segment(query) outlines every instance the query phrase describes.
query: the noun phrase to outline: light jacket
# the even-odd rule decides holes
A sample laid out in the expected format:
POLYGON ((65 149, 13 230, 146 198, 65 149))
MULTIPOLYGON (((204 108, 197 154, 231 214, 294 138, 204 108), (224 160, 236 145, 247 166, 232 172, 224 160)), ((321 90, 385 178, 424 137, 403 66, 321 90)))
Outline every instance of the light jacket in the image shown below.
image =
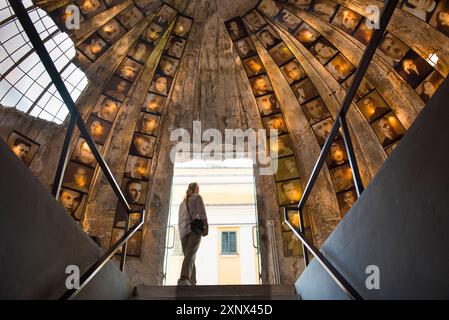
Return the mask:
POLYGON ((182 202, 179 207, 179 212, 178 225, 180 237, 182 239, 191 232, 190 222, 195 219, 199 219, 203 220, 206 226, 206 232, 208 227, 207 222, 207 217, 205 208, 203 200, 201 196, 197 193, 193 193, 190 198, 189 203, 190 216, 188 210, 187 210, 185 198, 182 202))

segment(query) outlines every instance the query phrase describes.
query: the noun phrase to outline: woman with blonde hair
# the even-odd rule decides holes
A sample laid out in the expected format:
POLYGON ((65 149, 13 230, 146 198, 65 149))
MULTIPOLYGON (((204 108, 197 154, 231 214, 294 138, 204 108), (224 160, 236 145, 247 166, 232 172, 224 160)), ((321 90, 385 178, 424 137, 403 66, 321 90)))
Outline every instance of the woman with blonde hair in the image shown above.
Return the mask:
POLYGON ((182 265, 181 274, 177 284, 180 286, 189 286, 196 285, 196 273, 195 262, 196 254, 200 244, 202 236, 206 236, 208 233, 208 227, 206 211, 202 197, 199 194, 199 187, 198 183, 194 182, 189 184, 186 195, 179 208, 179 218, 178 223, 179 231, 184 258, 182 265))

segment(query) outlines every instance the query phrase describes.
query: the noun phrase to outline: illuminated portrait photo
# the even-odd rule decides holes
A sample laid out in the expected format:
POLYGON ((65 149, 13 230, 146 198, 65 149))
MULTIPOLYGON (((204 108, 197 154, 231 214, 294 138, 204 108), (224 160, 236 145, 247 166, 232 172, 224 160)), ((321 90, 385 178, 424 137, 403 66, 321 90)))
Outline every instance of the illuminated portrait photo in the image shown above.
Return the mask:
POLYGON ((391 110, 384 100, 376 90, 374 90, 356 103, 362 112, 365 117, 370 123, 391 110))
POLYGON ((262 116, 266 116, 270 115, 274 113, 277 113, 281 111, 278 105, 276 98, 274 94, 270 94, 257 98, 256 100, 259 110, 262 116))
POLYGON ((372 124, 372 126, 381 143, 384 148, 388 146, 403 136, 405 132, 404 128, 395 115, 391 112, 390 112, 372 124))
POLYGON ((148 112, 156 114, 161 114, 162 109, 164 106, 166 97, 152 93, 147 93, 147 95, 144 102, 142 110, 148 112))
POLYGON ((276 181, 280 181, 293 179, 299 177, 299 174, 297 166, 295 156, 290 156, 292 157, 287 157, 279 159, 278 162, 278 169, 275 175, 275 177, 276 181))
POLYGON ((86 123, 87 131, 88 129, 89 133, 95 142, 100 145, 104 145, 109 133, 112 126, 111 123, 108 122, 104 120, 91 115, 88 119, 86 123))
POLYGON ((84 166, 80 164, 70 161, 67 166, 63 180, 62 186, 84 193, 87 193, 89 189, 94 173, 94 169, 89 167, 84 166))
POLYGON ((123 101, 128 93, 131 87, 131 83, 127 81, 116 76, 113 76, 109 81, 105 87, 104 92, 105 94, 114 98, 120 101, 123 101))
POLYGON ((13 131, 9 137, 7 143, 12 152, 21 160, 25 163, 26 166, 29 166, 35 155, 39 147, 39 144, 35 142, 23 135, 16 131, 13 131))
POLYGON ((281 206, 296 204, 298 203, 302 195, 302 188, 300 180, 296 179, 297 180, 292 180, 276 183, 279 203, 280 207, 281 206))
POLYGON ((330 116, 330 114, 324 102, 321 98, 317 98, 315 99, 310 101, 302 105, 305 114, 310 124, 313 124, 322 120, 330 116))
POLYGON ((104 95, 102 95, 95 106, 93 110, 93 115, 102 119, 110 122, 114 122, 116 116, 119 110, 121 103, 118 101, 104 95))
POLYGON ((129 58, 124 58, 123 60, 117 69, 116 74, 122 78, 131 82, 134 82, 138 75, 142 67, 142 65, 133 60, 129 58))
POLYGON ((131 147, 131 155, 142 156, 142 157, 151 158, 153 154, 155 142, 155 137, 146 135, 139 134, 135 134, 133 138, 132 144, 131 147))

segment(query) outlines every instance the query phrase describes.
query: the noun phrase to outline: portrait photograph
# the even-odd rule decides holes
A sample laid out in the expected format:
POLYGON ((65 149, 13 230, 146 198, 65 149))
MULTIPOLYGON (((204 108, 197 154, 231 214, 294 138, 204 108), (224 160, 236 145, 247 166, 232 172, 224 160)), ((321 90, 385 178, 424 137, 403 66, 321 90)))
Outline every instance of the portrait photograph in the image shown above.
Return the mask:
POLYGON ((275 47, 269 50, 269 52, 271 56, 278 66, 280 66, 293 59, 294 57, 292 53, 288 47, 283 43, 280 43, 275 47))
POLYGON ((162 8, 161 8, 159 12, 153 20, 156 24, 160 26, 165 30, 169 27, 171 23, 174 19, 176 17, 177 11, 165 3, 162 8))
POLYGON ((311 8, 312 12, 316 13, 319 17, 328 22, 330 22, 332 18, 337 10, 339 4, 335 2, 330 0, 318 0, 313 3, 311 8))
POLYGON ((356 103, 365 117, 370 123, 377 119, 381 116, 390 111, 390 108, 384 100, 376 90, 374 90, 356 103))
POLYGON ((255 10, 253 10, 243 17, 243 19, 246 24, 252 32, 256 32, 260 30, 262 28, 267 25, 267 23, 263 17, 255 10))
POLYGON ((271 27, 272 26, 266 26, 261 30, 257 33, 258 37, 258 38, 264 47, 268 50, 269 50, 273 48, 277 45, 282 42, 282 41, 277 34, 271 27))
POLYGON ((304 112, 309 123, 312 124, 316 123, 330 116, 330 114, 323 100, 319 97, 306 103, 302 105, 304 112))
POLYGON ((338 53, 338 50, 327 40, 323 37, 320 37, 309 49, 312 54, 322 64, 324 65, 325 64, 338 53))
POLYGON ((362 19, 362 16, 353 11, 341 6, 332 21, 332 24, 338 27, 342 30, 349 34, 352 34, 362 19))
POLYGON ((298 100, 301 104, 306 102, 318 96, 319 96, 319 94, 315 87, 310 79, 311 78, 307 78, 297 83, 292 86, 292 90, 293 90, 298 100))
POLYGON ((167 96, 171 87, 172 80, 170 77, 160 74, 155 74, 155 75, 150 86, 150 91, 157 94, 167 96))
POLYGON ((324 144, 332 129, 333 124, 334 122, 332 118, 328 118, 324 120, 313 125, 312 126, 314 132, 320 146, 324 145, 324 144))
POLYGON ((129 219, 129 228, 131 229, 135 224, 140 222, 142 214, 141 213, 145 208, 146 207, 140 205, 130 204, 131 210, 136 212, 130 213, 128 215, 128 211, 127 208, 123 206, 124 205, 120 202, 117 203, 116 212, 114 218, 114 225, 113 223, 114 228, 125 228, 125 224, 127 219, 129 219))
POLYGON ((354 188, 354 183, 352 174, 352 170, 349 164, 347 164, 330 170, 331 177, 333 182, 336 193, 337 193, 348 190, 354 188))
POLYGON ((119 22, 114 19, 110 21, 102 27, 97 31, 102 38, 107 42, 110 44, 112 44, 126 33, 126 30, 119 22))
POLYGON ((343 139, 338 139, 333 142, 326 160, 327 165, 330 169, 344 164, 348 162, 348 158, 346 150, 343 139))
POLYGON ((243 59, 257 54, 257 52, 250 38, 249 37, 236 41, 234 44, 240 57, 243 59))
POLYGON ((314 0, 288 0, 287 2, 294 5, 296 7, 300 9, 306 10, 309 9, 310 6, 313 1, 314 0))
MULTIPOLYGON (((355 100, 357 101, 359 100, 366 95, 375 88, 374 87, 374 86, 370 84, 368 80, 364 77, 363 77, 355 96, 355 100)), ((355 74, 352 74, 348 79, 344 81, 342 85, 346 92, 347 91, 348 91, 351 84, 352 84, 355 74)))
POLYGON ((294 153, 290 138, 288 134, 283 135, 270 137, 269 141, 270 145, 270 157, 273 158, 279 158, 293 155, 294 153))
POLYGON ((129 58, 125 57, 117 69, 116 74, 122 78, 131 82, 134 82, 138 75, 142 67, 142 65, 135 61, 129 58))
POLYGON ((94 61, 99 57, 107 50, 108 46, 106 42, 99 35, 95 34, 91 36, 79 46, 80 50, 84 53, 86 57, 92 61, 94 61))
POLYGON ((176 35, 183 38, 187 38, 188 35, 191 29, 193 22, 193 20, 187 17, 183 16, 178 16, 174 27, 172 32, 176 35))
POLYGON ((157 41, 161 38, 164 32, 164 28, 154 23, 151 23, 147 29, 145 31, 141 38, 147 42, 153 45, 155 45, 157 41))
POLYGON ((338 202, 341 214, 343 216, 350 210, 357 200, 357 195, 355 190, 351 190, 343 193, 338 194, 337 197, 338 202))
MULTIPOLYGON (((142 233, 141 231, 137 231, 128 241, 127 246, 127 250, 126 254, 127 256, 136 257, 140 257, 141 253, 142 233)), ((124 229, 117 228, 113 228, 111 236, 111 242, 110 246, 112 246, 119 241, 121 237, 123 237, 124 233, 124 229)), ((117 255, 121 254, 121 249, 119 249, 116 254, 117 255)))
POLYGON ((160 60, 157 68, 157 72, 170 77, 174 77, 176 73, 179 62, 179 60, 166 56, 162 56, 160 60))
POLYGON ((448 0, 440 0, 436 9, 429 23, 439 31, 449 37, 449 4, 448 0))
POLYGON ((396 66, 407 53, 410 49, 406 44, 390 33, 387 32, 381 42, 378 49, 383 55, 389 65, 396 66))
POLYGON ((297 204, 302 196, 302 188, 300 179, 292 180, 276 183, 279 205, 284 206, 288 205, 297 204))
POLYGON ((252 77, 266 72, 262 62, 258 56, 254 56, 242 61, 248 76, 248 77, 252 77))
POLYGON ((411 50, 404 56, 404 57, 401 61, 395 68, 395 69, 404 80, 413 88, 417 88, 422 81, 433 71, 433 67, 422 58, 418 54, 411 50))
POLYGON ((127 160, 125 172, 125 177, 127 178, 141 180, 148 180, 150 174, 151 164, 151 160, 149 159, 137 156, 129 155, 127 160))
POLYGON ((155 137, 146 135, 138 134, 134 134, 130 153, 132 155, 140 156, 148 158, 151 158, 153 154, 155 142, 155 137))
POLYGON ((95 116, 112 123, 115 119, 121 105, 122 104, 118 101, 104 95, 101 95, 100 98, 94 108, 92 114, 95 116))
POLYGON ((275 20, 277 22, 286 30, 290 33, 294 33, 301 23, 303 21, 290 11, 286 9, 282 9, 276 17, 275 20))
POLYGON ((439 87, 444 80, 444 79, 437 71, 433 71, 417 88, 416 90, 424 102, 428 102, 439 87))
POLYGON ((355 70, 355 67, 341 54, 339 54, 333 58, 330 62, 326 64, 326 68, 336 80, 340 83, 344 82, 344 80, 348 78, 355 70))
POLYGON ((253 90, 255 97, 259 96, 264 95, 273 91, 273 89, 271 85, 271 83, 266 74, 262 75, 260 75, 250 79, 250 83, 253 90))
POLYGON ((298 257, 303 255, 302 250, 302 244, 300 240, 296 237, 292 231, 287 231, 282 233, 283 240, 284 256, 287 257, 298 257))
POLYGON ((144 206, 146 203, 146 196, 148 187, 148 183, 144 181, 124 178, 123 180, 122 189, 126 198, 130 204, 135 205, 140 205, 144 206))
POLYGON ((114 98, 120 101, 123 101, 128 93, 131 87, 131 83, 127 81, 116 76, 112 76, 108 83, 105 87, 104 92, 105 94, 114 98))
POLYGON ((84 206, 85 198, 85 194, 81 193, 81 192, 62 187, 59 193, 59 202, 66 212, 74 218, 75 220, 80 221, 82 217, 82 213, 84 206))
POLYGON ((86 127, 95 142, 100 145, 104 145, 109 133, 112 126, 112 124, 104 120, 91 115, 88 119, 86 123, 86 127))
POLYGON ((175 58, 180 59, 183 53, 186 42, 186 40, 176 36, 170 36, 170 37, 164 50, 164 54, 175 58))
POLYGON ((288 131, 284 120, 282 114, 277 114, 272 116, 264 117, 263 119, 264 125, 267 130, 276 130, 279 132, 276 134, 281 134, 289 132, 288 131))
POLYGON ((388 146, 403 136, 405 132, 404 128, 395 115, 391 112, 390 112, 372 124, 372 126, 383 147, 387 147, 388 146))
POLYGON ((121 24, 127 29, 129 30, 134 26, 140 21, 143 19, 143 15, 141 11, 135 6, 131 6, 118 15, 118 19, 121 24))
POLYGON ((11 150, 18 158, 24 162, 26 166, 29 166, 35 155, 39 147, 39 144, 21 134, 16 131, 13 131, 7 140, 7 144, 11 150))
POLYGON ((235 41, 244 37, 248 36, 248 34, 241 18, 235 18, 235 19, 227 21, 225 23, 226 28, 232 40, 235 41))
POLYGON ((67 165, 62 185, 65 187, 82 192, 83 193, 88 193, 89 189, 94 173, 94 169, 89 167, 84 166, 75 162, 69 161, 68 165, 67 165))
POLYGON ((361 23, 359 25, 355 33, 354 32, 354 37, 358 40, 365 45, 369 45, 368 44, 375 29, 373 28, 368 28, 366 19, 363 19, 361 23))
POLYGON ((278 160, 278 169, 276 173, 275 174, 275 180, 279 182, 279 181, 288 180, 296 178, 299 178, 299 174, 297 166, 295 156, 290 156, 292 157, 286 157, 278 160))
POLYGON ((269 94, 258 98, 256 100, 259 110, 262 116, 267 116, 272 114, 281 112, 281 111, 278 105, 276 98, 274 94, 269 94))
POLYGON ((305 71, 296 59, 292 60, 280 68, 289 84, 290 85, 306 77, 306 73, 305 71))
POLYGON ((144 15, 147 15, 152 12, 160 6, 161 4, 160 0, 137 0, 136 2, 135 0, 135 5, 141 10, 144 15))
POLYGON ((162 110, 164 106, 166 97, 152 93, 147 93, 147 95, 144 102, 142 110, 148 112, 156 114, 161 114, 162 110))
MULTIPOLYGON (((299 229, 299 224, 300 222, 299 217, 299 213, 295 211, 289 211, 288 213, 287 211, 288 219, 289 223, 294 227, 297 229, 299 229)), ((282 227, 282 231, 291 231, 290 227, 285 223, 284 212, 283 208, 280 208, 279 213, 280 211, 280 218, 282 227)))
POLYGON ((106 10, 107 8, 104 3, 100 0, 76 0, 76 4, 79 8, 82 13, 83 14, 88 18, 89 18, 101 12, 106 10))
POLYGON ((157 135, 157 132, 159 127, 159 123, 160 117, 153 114, 150 114, 144 112, 140 114, 137 129, 138 132, 150 135, 157 135))
POLYGON ((308 48, 320 37, 320 33, 319 33, 309 25, 307 23, 303 23, 295 33, 294 35, 296 39, 300 42, 307 48, 308 48))
MULTIPOLYGON (((77 143, 73 152, 71 160, 72 159, 73 160, 81 163, 92 168, 95 168, 97 164, 95 157, 88 144, 86 140, 82 138, 80 138, 77 143)), ((97 145, 97 149, 101 150, 102 149, 98 146, 97 145)))
POLYGON ((432 16, 432 15, 436 8, 439 0, 402 0, 400 6, 401 9, 426 22, 428 22, 432 16))
POLYGON ((258 11, 262 13, 264 15, 271 20, 275 18, 280 11, 281 10, 274 0, 262 0, 257 7, 258 11))

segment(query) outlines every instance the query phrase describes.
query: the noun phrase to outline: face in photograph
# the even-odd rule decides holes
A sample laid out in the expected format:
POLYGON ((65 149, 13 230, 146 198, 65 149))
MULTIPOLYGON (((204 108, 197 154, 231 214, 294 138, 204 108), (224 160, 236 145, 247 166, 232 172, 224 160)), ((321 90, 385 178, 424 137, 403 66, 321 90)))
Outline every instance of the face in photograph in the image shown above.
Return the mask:
POLYGON ((382 145, 385 147, 391 144, 395 141, 402 137, 405 132, 405 130, 397 118, 394 114, 390 112, 372 124, 372 126, 382 145))
POLYGON ((265 69, 259 57, 255 56, 254 56, 243 61, 243 64, 248 75, 248 77, 251 77, 265 72, 265 69))
POLYGON ((171 36, 164 51, 164 53, 170 56, 180 59, 182 55, 185 46, 186 40, 183 39, 175 36, 171 36))
POLYGON ((416 90, 417 92, 423 100, 423 101, 427 103, 431 98, 437 90, 443 81, 444 79, 438 72, 434 71, 427 79, 422 82, 416 90))
POLYGON ((228 32, 230 36, 233 41, 240 39, 240 38, 248 36, 248 34, 245 28, 241 19, 237 18, 232 20, 225 23, 228 32))
POLYGON ((309 48, 320 36, 320 34, 310 26, 308 25, 309 24, 303 23, 295 33, 294 37, 306 47, 309 48))
POLYGON ((340 83, 342 83, 355 69, 355 67, 344 57, 340 54, 339 54, 329 62, 326 66, 326 68, 336 80, 340 83))
POLYGON ((317 98, 303 105, 304 112, 310 124, 313 124, 322 120, 330 116, 330 114, 326 107, 326 106, 321 98, 317 98))
POLYGON ((154 23, 151 23, 149 27, 145 31, 143 39, 151 44, 155 44, 161 37, 164 31, 164 29, 160 26, 154 23))
POLYGON ((316 0, 312 6, 312 11, 316 13, 320 18, 329 22, 337 10, 338 4, 332 1, 328 0, 316 0))
POLYGON ((153 19, 157 24, 165 29, 169 27, 170 23, 172 22, 176 15, 176 10, 175 10, 167 5, 164 5, 157 16, 153 19))
POLYGON ((116 20, 112 20, 98 30, 98 32, 102 38, 106 40, 109 44, 113 43, 126 33, 126 31, 116 20))
POLYGON ((325 39, 321 37, 315 44, 314 43, 310 49, 311 53, 319 60, 321 64, 324 64, 328 62, 338 51, 332 44, 325 39))
POLYGON ((272 137, 270 139, 270 150, 271 156, 272 158, 276 158, 293 155, 294 152, 291 143, 290 139, 288 135, 280 135, 282 136, 272 137))
POLYGON ((80 215, 80 214, 76 212, 80 209, 82 201, 83 201, 83 194, 77 191, 72 190, 65 188, 61 188, 61 190, 59 196, 59 201, 62 206, 68 214, 75 216, 79 221, 80 215))
POLYGON ((295 157, 287 157, 285 158, 279 159, 278 164, 278 170, 275 175, 276 181, 289 180, 289 179, 298 178, 299 176, 298 168, 297 167, 295 157))
POLYGON ((244 38, 235 42, 235 45, 239 54, 241 58, 244 58, 252 56, 256 54, 256 50, 253 45, 250 39, 248 38, 244 38))
POLYGON ((298 27, 302 21, 302 20, 295 15, 291 12, 286 9, 283 9, 276 18, 275 21, 276 21, 286 29, 289 33, 293 33, 298 27))
POLYGON ((262 16, 255 10, 253 10, 245 16, 244 15, 243 19, 251 30, 251 31, 256 32, 266 25, 266 22, 262 16))
POLYGON ((143 180, 147 180, 149 176, 150 170, 150 166, 151 160, 145 158, 129 155, 127 161, 125 173, 125 177, 135 179, 143 180))
POLYGON ((377 91, 374 91, 369 94, 360 100, 357 104, 362 112, 366 118, 370 123, 382 115, 389 111, 389 107, 377 91))
POLYGON ((288 205, 291 204, 298 203, 301 197, 302 193, 302 187, 299 179, 296 180, 286 181, 285 182, 277 183, 278 194, 279 198, 279 202, 280 206, 288 205))
POLYGON ((392 66, 394 66, 399 63, 409 50, 409 47, 400 40, 394 36, 390 33, 387 33, 384 37, 378 49, 383 53, 385 58, 386 58, 388 63, 392 66))
POLYGON ((308 9, 310 5, 313 1, 314 0, 288 0, 288 3, 290 3, 297 7, 297 8, 302 9, 308 9))
POLYGON ((281 114, 277 114, 279 115, 275 115, 263 118, 264 123, 267 130, 277 130, 278 134, 287 133, 288 131, 284 120, 281 114))
POLYGON ((179 60, 164 56, 163 56, 160 61, 158 67, 157 72, 172 77, 174 77, 178 66, 179 60))
POLYGON ((121 77, 131 82, 135 82, 134 81, 137 77, 140 70, 142 66, 138 63, 128 58, 125 58, 118 68, 117 70, 117 74, 121 77))
POLYGON ((90 37, 82 44, 80 46, 81 51, 91 60, 94 61, 106 50, 107 46, 107 44, 103 39, 96 35, 94 35, 90 37))
POLYGON ((159 117, 155 115, 144 113, 143 112, 140 116, 139 121, 138 131, 149 135, 156 135, 159 125, 159 117))
POLYGON ((258 6, 257 9, 263 14, 270 19, 274 19, 277 14, 279 13, 280 9, 276 3, 272 0, 262 0, 258 6))
POLYGON ((313 125, 312 127, 314 131, 318 141, 320 145, 323 145, 325 142, 332 129, 333 124, 333 120, 330 118, 328 118, 324 120, 313 125))
POLYGON ((113 76, 106 86, 105 89, 105 93, 110 96, 120 101, 123 101, 132 85, 127 81, 123 79, 113 76))
POLYGON ((301 104, 318 96, 318 92, 313 84, 309 78, 307 78, 302 81, 293 85, 292 88, 298 100, 301 104))
POLYGON ((375 29, 373 28, 368 28, 367 23, 366 25, 366 20, 364 19, 357 29, 358 30, 354 33, 354 37, 364 44, 366 45, 368 44, 375 29))
POLYGON ((187 17, 179 16, 178 17, 172 32, 176 35, 180 37, 186 38, 189 33, 192 26, 193 21, 187 17))
POLYGON ((129 179, 125 179, 124 182, 124 189, 125 195, 128 201, 132 204, 145 205, 147 186, 147 182, 145 182, 137 180, 129 179))
POLYGON ((429 20, 436 8, 438 1, 432 0, 403 0, 401 4, 401 7, 403 10, 408 12, 422 20, 427 22, 429 20))
POLYGON ((160 0, 139 0, 135 1, 136 6, 146 15, 147 15, 151 12, 155 12, 153 11, 161 5, 160 0))
POLYGON ((339 166, 347 162, 348 160, 346 150, 344 145, 344 141, 341 139, 333 142, 332 144, 328 155, 326 161, 329 168, 333 168, 337 166, 339 166))
POLYGON ((111 122, 113 122, 118 112, 120 106, 119 102, 103 95, 100 98, 93 111, 93 115, 94 115, 104 120, 111 122))
POLYGON ((344 31, 350 34, 354 31, 362 18, 360 15, 354 12, 353 11, 343 7, 340 7, 340 8, 333 20, 332 23, 340 28, 344 31))
POLYGON ((351 190, 337 195, 337 198, 341 212, 342 215, 345 215, 353 206, 357 200, 357 195, 355 191, 351 190))
POLYGON ((82 13, 89 17, 93 16, 105 10, 106 10, 106 6, 99 0, 77 0, 76 3, 80 9, 82 13))
POLYGON ((160 114, 164 105, 165 101, 166 98, 162 96, 154 94, 155 93, 148 93, 144 102, 143 110, 149 112, 157 114, 160 114))
POLYGON ((69 162, 67 166, 65 175, 63 181, 63 186, 72 189, 85 193, 87 193, 91 183, 92 178, 94 173, 94 169, 83 166, 79 164, 73 162, 69 162))
POLYGON ((171 79, 166 76, 158 74, 157 73, 154 77, 149 90, 155 93, 163 95, 167 95, 170 87, 171 85, 171 79))
POLYGON ((267 75, 261 75, 254 78, 250 79, 251 86, 253 89, 253 91, 256 96, 264 95, 273 91, 273 89, 267 75))
POLYGON ((31 162, 39 146, 39 145, 33 142, 27 138, 15 132, 13 132, 10 136, 8 140, 8 145, 14 154, 28 166, 31 162))
POLYGON ((276 47, 272 48, 269 52, 273 59, 276 63, 279 66, 294 58, 293 54, 292 53, 284 43, 279 43, 276 47))
POLYGON ((353 188, 354 186, 352 174, 352 171, 349 165, 344 165, 342 166, 341 166, 331 170, 331 175, 335 190, 337 193, 353 188))
POLYGON ((140 42, 137 42, 133 49, 128 53, 128 56, 141 63, 144 64, 149 57, 153 49, 153 47, 149 44, 142 41, 138 41, 140 42))
POLYGON ((122 25, 124 25, 128 30, 132 28, 135 25, 142 19, 143 19, 143 15, 140 10, 136 7, 132 6, 119 15, 118 19, 122 25))
POLYGON ((81 138, 80 138, 75 148, 73 156, 73 160, 81 162, 83 164, 87 165, 91 167, 95 167, 96 165, 96 161, 94 155, 85 139, 81 138))
POLYGON ((151 136, 142 135, 138 134, 135 134, 133 139, 132 150, 132 154, 134 155, 146 157, 152 157, 153 152, 154 150, 155 138, 151 136))
POLYGON ((287 257, 298 257, 303 255, 301 241, 291 232, 292 231, 282 232, 283 240, 284 256, 287 257))
POLYGON ((110 123, 103 120, 92 115, 93 116, 90 116, 86 124, 87 129, 88 129, 90 134, 96 143, 101 144, 99 145, 104 145, 105 142, 109 132, 111 128, 111 124, 110 123))
POLYGON ((447 36, 449 36, 449 9, 447 0, 441 0, 430 22, 431 25, 435 27, 441 32, 445 34, 447 36))
POLYGON ((274 94, 270 94, 257 98, 256 100, 259 110, 262 116, 266 116, 275 113, 280 112, 280 110, 277 104, 277 102, 276 98, 274 94))
POLYGON ((290 62, 284 65, 281 69, 285 77, 290 85, 295 82, 298 81, 306 76, 306 74, 304 70, 296 59, 295 59, 290 62))
POLYGON ((268 50, 269 50, 274 47, 281 42, 281 40, 270 26, 267 26, 261 30, 258 34, 258 37, 264 47, 268 50))
POLYGON ((410 51, 401 61, 395 68, 395 69, 399 74, 408 84, 414 88, 417 88, 420 83, 434 70, 426 61, 413 51, 410 51))

